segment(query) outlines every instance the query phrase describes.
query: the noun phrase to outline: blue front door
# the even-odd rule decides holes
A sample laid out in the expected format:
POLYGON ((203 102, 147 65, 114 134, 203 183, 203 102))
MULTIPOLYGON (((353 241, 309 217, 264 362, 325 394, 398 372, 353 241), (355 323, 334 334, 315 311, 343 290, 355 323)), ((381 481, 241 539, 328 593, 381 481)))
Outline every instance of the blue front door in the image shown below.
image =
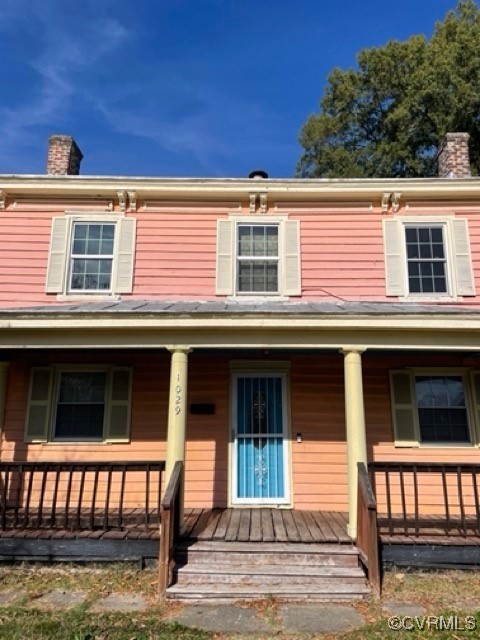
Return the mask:
POLYGON ((285 432, 285 377, 281 374, 267 374, 249 375, 237 373, 234 377, 234 423, 235 427, 234 456, 233 501, 248 503, 288 503, 287 488, 287 456, 285 432))

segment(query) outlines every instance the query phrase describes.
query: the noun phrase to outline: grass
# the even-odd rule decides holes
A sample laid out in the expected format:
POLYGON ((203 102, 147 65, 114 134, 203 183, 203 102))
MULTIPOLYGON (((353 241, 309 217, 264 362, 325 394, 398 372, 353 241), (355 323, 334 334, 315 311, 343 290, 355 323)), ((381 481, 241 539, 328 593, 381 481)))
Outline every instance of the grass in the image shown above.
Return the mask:
POLYGON ((158 640, 208 640, 212 634, 186 628, 174 623, 161 622, 159 615, 154 611, 137 615, 123 613, 91 615, 83 606, 66 611, 50 611, 30 610, 19 607, 9 607, 1 611, 0 618, 0 640, 7 640, 158 640))
MULTIPOLYGON (((177 602, 162 604, 157 599, 157 573, 153 570, 139 571, 136 566, 127 564, 78 566, 70 565, 28 565, 0 566, 0 592, 14 592, 21 596, 14 604, 0 609, 0 640, 221 640, 226 637, 184 627, 170 622, 166 619, 181 607, 177 602), (92 613, 89 608, 93 603, 112 593, 134 593, 142 595, 148 604, 148 610, 141 613, 92 613), (66 610, 33 608, 35 599, 51 590, 84 591, 88 598, 82 605, 66 610)), ((358 601, 355 606, 368 622, 362 629, 341 635, 315 636, 327 640, 423 640, 434 638, 440 640, 468 640, 480 637, 480 581, 478 572, 451 572, 434 573, 388 573, 385 577, 382 600, 358 601), (423 606, 427 616, 457 616, 459 623, 463 623, 466 615, 475 615, 476 629, 429 629, 427 621, 423 630, 417 627, 422 624, 421 616, 415 629, 400 631, 389 629, 386 602, 413 603, 423 606)), ((282 620, 279 614, 281 602, 272 597, 261 601, 241 602, 241 606, 253 608, 272 628, 272 634, 282 620)), ((282 638, 288 635, 276 631, 275 636, 282 638)))

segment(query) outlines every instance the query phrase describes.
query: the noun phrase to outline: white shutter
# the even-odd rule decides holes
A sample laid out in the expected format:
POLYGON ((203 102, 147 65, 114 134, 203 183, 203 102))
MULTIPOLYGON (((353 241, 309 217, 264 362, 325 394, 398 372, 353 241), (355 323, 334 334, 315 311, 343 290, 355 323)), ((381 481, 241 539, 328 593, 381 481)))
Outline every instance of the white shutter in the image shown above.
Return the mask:
POLYGON ((53 368, 31 368, 29 394, 26 417, 25 432, 25 442, 46 442, 48 438, 50 414, 53 376, 53 368))
POLYGON ((416 423, 416 409, 413 386, 413 380, 410 372, 400 371, 392 371, 390 374, 392 411, 395 445, 406 447, 414 447, 418 446, 418 433, 416 423))
POLYGON ((474 279, 472 267, 469 237, 467 220, 463 219, 456 219, 451 221, 452 239, 454 258, 454 275, 456 282, 456 294, 463 296, 474 296, 475 292, 474 279))
POLYGON ((301 273, 300 250, 300 225, 299 221, 293 220, 288 220, 283 223, 283 289, 282 294, 293 296, 301 296, 301 273))
POLYGON ((406 279, 406 259, 404 249, 404 227, 400 220, 384 220, 383 225, 385 265, 386 291, 386 296, 403 296, 407 294, 406 279))
POLYGON ((105 441, 124 442, 128 442, 130 434, 130 416, 131 394, 131 369, 124 367, 116 367, 111 370, 109 383, 107 409, 107 421, 105 435, 105 441))
POLYGON ((112 289, 114 293, 131 293, 132 289, 136 234, 136 220, 133 218, 123 218, 118 221, 117 227, 118 239, 116 257, 116 265, 114 271, 115 277, 112 289))
POLYGON ((234 250, 235 222, 232 220, 217 220, 217 254, 216 277, 216 295, 234 295, 234 286, 233 282, 234 276, 234 250))
POLYGON ((50 250, 47 272, 46 289, 46 293, 63 293, 65 286, 67 246, 70 225, 68 217, 58 217, 52 219, 52 228, 50 250))

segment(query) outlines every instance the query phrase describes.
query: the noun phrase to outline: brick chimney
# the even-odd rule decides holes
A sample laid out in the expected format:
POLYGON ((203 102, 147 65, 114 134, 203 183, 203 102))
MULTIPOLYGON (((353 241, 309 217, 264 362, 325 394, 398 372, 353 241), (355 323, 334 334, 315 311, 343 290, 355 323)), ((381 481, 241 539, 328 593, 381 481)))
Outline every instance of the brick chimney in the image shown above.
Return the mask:
POLYGON ((445 139, 441 144, 438 150, 437 156, 438 160, 438 170, 440 178, 464 178, 471 177, 470 163, 468 142, 470 137, 468 133, 462 132, 457 132, 453 133, 447 133, 445 139))
POLYGON ((78 175, 80 172, 80 165, 83 155, 72 136, 63 135, 53 135, 49 137, 48 151, 47 168, 47 174, 64 175, 78 175))

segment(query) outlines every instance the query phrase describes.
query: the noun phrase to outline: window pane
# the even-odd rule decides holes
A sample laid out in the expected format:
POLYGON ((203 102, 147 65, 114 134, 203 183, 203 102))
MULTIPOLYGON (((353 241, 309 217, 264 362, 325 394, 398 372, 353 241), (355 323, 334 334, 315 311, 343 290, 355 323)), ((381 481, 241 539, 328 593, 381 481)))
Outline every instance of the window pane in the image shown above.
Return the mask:
POLYGON ((110 289, 111 281, 112 263, 112 259, 74 259, 72 265, 71 286, 69 287, 73 290, 106 290, 110 289))
POLYGON ((463 381, 460 376, 415 376, 415 389, 421 437, 422 442, 452 442, 465 443, 470 442, 467 411, 463 381))
POLYGON ((57 406, 54 436, 61 439, 102 439, 105 407, 106 377, 106 372, 62 372, 60 378, 60 385, 57 406))
POLYGON ((114 224, 99 224, 75 223, 72 247, 72 251, 73 255, 113 255, 115 226, 114 224))
POLYGON ((278 292, 278 265, 276 261, 247 261, 243 260, 239 262, 239 275, 238 290, 241 292, 278 292))
POLYGON ((406 231, 406 239, 407 243, 415 243, 415 245, 418 241, 418 233, 416 228, 413 228, 407 227, 405 233, 406 231))
POLYGON ((278 256, 278 226, 268 225, 238 225, 238 256, 255 256, 259 257, 278 256))
POLYGON ((425 227, 420 227, 418 230, 418 236, 420 244, 425 243, 429 243, 430 241, 430 229, 425 227))

